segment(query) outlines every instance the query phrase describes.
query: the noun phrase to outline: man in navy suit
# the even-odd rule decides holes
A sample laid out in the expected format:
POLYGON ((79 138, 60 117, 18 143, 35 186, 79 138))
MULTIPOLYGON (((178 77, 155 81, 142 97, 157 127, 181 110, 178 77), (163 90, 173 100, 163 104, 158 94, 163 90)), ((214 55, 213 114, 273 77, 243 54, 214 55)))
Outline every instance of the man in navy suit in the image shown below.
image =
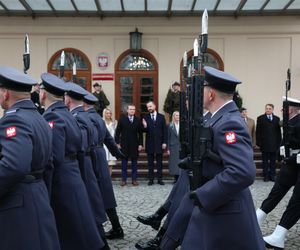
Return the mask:
POLYGON ((148 185, 154 185, 154 157, 156 158, 157 176, 158 184, 163 185, 165 184, 162 180, 162 158, 163 150, 165 150, 167 146, 167 131, 165 117, 161 114, 156 111, 156 106, 153 101, 149 101, 146 105, 149 112, 143 120, 144 131, 146 132, 146 149, 148 161, 148 176, 149 180, 148 185))
POLYGON ((256 142, 257 146, 259 146, 262 153, 263 166, 263 170, 264 182, 269 180, 274 181, 275 179, 275 170, 276 156, 279 149, 280 144, 281 140, 281 132, 279 123, 280 119, 273 114, 274 106, 273 104, 266 104, 265 109, 265 113, 257 118, 256 137, 256 142))

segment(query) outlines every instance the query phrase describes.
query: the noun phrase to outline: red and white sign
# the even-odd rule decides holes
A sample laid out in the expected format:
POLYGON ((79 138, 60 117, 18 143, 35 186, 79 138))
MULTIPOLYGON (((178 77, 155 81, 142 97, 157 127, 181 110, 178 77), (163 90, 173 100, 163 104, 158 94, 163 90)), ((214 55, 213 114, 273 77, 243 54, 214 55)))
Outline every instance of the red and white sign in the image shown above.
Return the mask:
POLYGON ((100 53, 97 57, 97 64, 100 69, 103 70, 107 69, 107 68, 109 64, 109 55, 107 53, 104 52, 100 53))
POLYGON ((236 143, 236 134, 233 132, 227 132, 226 134, 225 132, 225 137, 227 145, 228 144, 232 144, 236 143))
POLYGON ((101 80, 103 81, 107 80, 108 81, 114 80, 114 74, 112 73, 96 73, 92 74, 93 81, 101 80))
POLYGON ((13 126, 6 129, 6 137, 8 138, 16 136, 17 132, 16 130, 16 126, 13 126))

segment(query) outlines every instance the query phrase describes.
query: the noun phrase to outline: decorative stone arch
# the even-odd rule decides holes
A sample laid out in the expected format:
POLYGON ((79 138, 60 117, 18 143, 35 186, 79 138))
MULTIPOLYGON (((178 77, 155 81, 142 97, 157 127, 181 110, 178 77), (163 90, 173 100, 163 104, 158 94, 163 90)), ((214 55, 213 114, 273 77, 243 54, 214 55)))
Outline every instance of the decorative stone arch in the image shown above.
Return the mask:
POLYGON ((137 116, 147 114, 146 103, 151 100, 155 102, 158 110, 158 63, 154 56, 148 51, 144 49, 140 49, 139 51, 134 51, 129 49, 123 52, 117 59, 115 63, 115 117, 118 118, 125 110, 127 104, 134 104, 136 107, 137 116), (142 65, 138 70, 138 63, 140 60, 142 65), (133 63, 136 58, 137 63, 133 63))
POLYGON ((90 61, 88 57, 81 51, 77 49, 73 48, 63 48, 63 49, 56 51, 51 57, 48 63, 48 72, 53 74, 55 75, 59 75, 60 70, 59 69, 60 61, 60 57, 63 50, 65 53, 65 61, 64 76, 66 80, 71 81, 72 79, 72 74, 73 62, 76 62, 77 74, 77 78, 76 83, 77 83, 89 91, 91 90, 91 78, 92 70, 90 61))

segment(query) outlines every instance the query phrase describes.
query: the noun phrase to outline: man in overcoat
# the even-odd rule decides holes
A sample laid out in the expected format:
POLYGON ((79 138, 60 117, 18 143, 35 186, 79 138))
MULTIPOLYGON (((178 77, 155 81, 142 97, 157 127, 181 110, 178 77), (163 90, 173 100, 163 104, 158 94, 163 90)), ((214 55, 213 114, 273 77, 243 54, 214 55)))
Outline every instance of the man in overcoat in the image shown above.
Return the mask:
POLYGON ((61 250, 99 250, 100 247, 104 247, 104 243, 101 239, 94 219, 87 192, 83 181, 81 175, 77 158, 78 154, 82 149, 82 140, 79 126, 63 101, 64 94, 67 89, 67 84, 56 76, 49 73, 44 73, 41 77, 42 81, 40 95, 41 104, 45 106, 46 109, 43 115, 44 119, 48 122, 53 134, 52 146, 53 168, 53 179, 49 178, 51 195, 51 204, 54 211, 61 246, 61 250))
POLYGON ((0 105, 5 111, 3 116, 0 121, 0 230, 0 248, 3 250, 23 249, 46 250, 59 250, 60 246, 53 212, 50 206, 48 192, 43 177, 44 172, 50 161, 52 146, 52 135, 51 130, 48 124, 38 112, 35 106, 30 99, 30 92, 33 84, 38 82, 16 69, 0 66, 0 105))
POLYGON ((127 185, 127 167, 129 158, 131 159, 132 175, 132 185, 135 186, 140 185, 137 181, 137 161, 139 153, 142 149, 143 145, 142 126, 140 118, 135 115, 136 108, 133 104, 127 105, 127 115, 122 115, 119 120, 116 130, 115 137, 116 142, 119 146, 123 153, 124 153, 125 157, 122 161, 122 177, 121 186, 127 185))
MULTIPOLYGON (((191 217, 184 236, 182 244, 182 249, 195 250, 227 249, 236 250, 244 249, 245 250, 261 250, 265 249, 262 237, 255 214, 254 206, 249 187, 254 181, 256 173, 255 165, 253 161, 253 153, 251 140, 246 125, 241 118, 238 108, 232 100, 236 86, 240 81, 228 74, 210 67, 204 67, 205 74, 204 101, 204 107, 212 113, 209 123, 213 133, 213 138, 212 151, 220 157, 222 161, 216 161, 207 157, 203 161, 203 179, 205 180, 200 187, 190 193, 189 198, 181 201, 193 206, 191 217)), ((168 248, 161 247, 163 250, 168 248)))
POLYGON ((265 113, 257 118, 256 135, 256 145, 260 148, 262 155, 263 167, 263 171, 264 181, 270 181, 268 180, 275 181, 275 167, 277 152, 278 152, 281 140, 280 120, 279 117, 273 114, 274 106, 273 104, 265 104, 265 113))

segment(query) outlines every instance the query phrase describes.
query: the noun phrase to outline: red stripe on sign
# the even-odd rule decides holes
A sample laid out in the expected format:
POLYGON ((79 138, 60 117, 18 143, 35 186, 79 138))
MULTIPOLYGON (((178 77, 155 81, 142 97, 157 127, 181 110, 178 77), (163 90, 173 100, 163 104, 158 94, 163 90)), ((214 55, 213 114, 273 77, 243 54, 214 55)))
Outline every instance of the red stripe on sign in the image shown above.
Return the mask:
POLYGON ((92 75, 92 79, 95 81, 96 80, 114 80, 114 74, 110 73, 104 73, 106 74, 102 73, 104 74, 98 73, 96 73, 92 75))

